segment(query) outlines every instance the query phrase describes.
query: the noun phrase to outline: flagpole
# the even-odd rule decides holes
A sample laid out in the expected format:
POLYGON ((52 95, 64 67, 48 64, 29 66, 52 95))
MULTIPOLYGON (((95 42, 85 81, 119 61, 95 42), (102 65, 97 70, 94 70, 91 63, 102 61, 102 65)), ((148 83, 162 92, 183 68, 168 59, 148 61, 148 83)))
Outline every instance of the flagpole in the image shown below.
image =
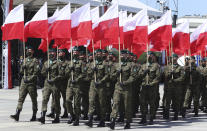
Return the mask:
MULTIPOLYGON (((93 56, 94 68, 96 67, 95 59, 94 50, 94 42, 92 38, 92 44, 93 52, 93 56)), ((94 72, 94 77, 96 83, 96 72, 94 72)))
MULTIPOLYGON (((192 71, 191 56, 191 50, 189 49, 190 62, 190 72, 192 71)), ((192 77, 191 72, 190 75, 190 84, 192 84, 192 77)))
MULTIPOLYGON (((26 53, 25 50, 26 52, 25 45, 25 41, 24 34, 24 30, 23 32, 23 44, 24 56, 24 66, 26 66, 26 53)), ((26 77, 26 70, 24 68, 24 80, 26 77)))
POLYGON ((88 51, 86 46, 86 61, 88 64, 88 51))
MULTIPOLYGON (((120 36, 118 37, 119 45, 119 61, 120 71, 121 69, 121 59, 120 52, 121 54, 120 43, 120 36)), ((122 74, 120 72, 120 82, 122 82, 122 74)))
MULTIPOLYGON (((48 69, 50 68, 49 61, 49 47, 48 36, 47 38, 47 50, 48 62, 48 69)), ((48 80, 50 79, 50 75, 48 70, 48 80)))
MULTIPOLYGON (((172 63, 171 61, 172 65, 172 72, 173 70, 173 64, 174 66, 173 57, 173 43, 171 42, 170 41, 171 45, 171 51, 172 63)), ((174 79, 173 74, 172 75, 172 79, 174 79)))
MULTIPOLYGON (((70 45, 71 51, 71 67, 73 67, 73 55, 72 42, 72 38, 70 39, 71 47, 70 45)), ((72 82, 74 80, 73 75, 73 69, 71 72, 71 76, 72 82)))
POLYGON ((58 62, 59 58, 58 54, 59 55, 58 49, 59 50, 57 45, 57 60, 58 62))
MULTIPOLYGON (((149 67, 148 68, 149 62, 149 56, 148 51, 149 53, 149 47, 147 42, 147 71, 149 67)), ((147 86, 149 83, 149 77, 148 73, 146 77, 147 81, 147 86)))
POLYGON ((168 54, 167 50, 166 48, 166 57, 167 67, 169 62, 168 61, 168 57, 167 52, 168 54))

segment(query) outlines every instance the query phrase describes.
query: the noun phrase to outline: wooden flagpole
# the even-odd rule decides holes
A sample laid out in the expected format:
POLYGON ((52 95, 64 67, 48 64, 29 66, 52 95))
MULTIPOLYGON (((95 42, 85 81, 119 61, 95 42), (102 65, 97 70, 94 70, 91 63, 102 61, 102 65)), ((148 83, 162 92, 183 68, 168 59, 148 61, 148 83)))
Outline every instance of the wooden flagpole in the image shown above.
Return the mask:
MULTIPOLYGON (((94 48, 94 42, 92 38, 92 42, 93 52, 93 56, 94 68, 96 67, 95 59, 94 48)), ((97 81, 96 78, 96 72, 94 72, 94 77, 95 83, 97 81)))
MULTIPOLYGON (((71 51, 71 67, 73 67, 73 53, 72 42, 72 38, 70 39, 71 47, 70 45, 71 51)), ((72 82, 74 80, 73 75, 73 69, 71 72, 71 76, 72 82)))

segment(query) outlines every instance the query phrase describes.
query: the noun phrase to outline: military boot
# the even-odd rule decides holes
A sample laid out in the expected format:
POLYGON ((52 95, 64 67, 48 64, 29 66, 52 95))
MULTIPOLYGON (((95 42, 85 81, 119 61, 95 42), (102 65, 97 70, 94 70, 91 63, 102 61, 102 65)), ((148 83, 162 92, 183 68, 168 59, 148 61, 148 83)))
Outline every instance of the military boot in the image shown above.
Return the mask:
POLYGON ((149 125, 153 125, 154 124, 154 120, 153 122, 154 118, 155 117, 151 116, 150 117, 149 125))
POLYGON ((36 117, 37 111, 33 111, 33 114, 31 120, 30 118, 31 123, 32 121, 36 121, 36 117))
POLYGON ((110 129, 114 130, 115 126, 115 118, 111 118, 111 120, 109 124, 108 125, 110 129))
POLYGON ((169 110, 167 110, 165 109, 163 113, 163 118, 167 120, 169 119, 169 110))
POLYGON ((70 114, 69 117, 69 119, 67 123, 70 124, 75 120, 75 115, 74 114, 70 114))
POLYGON ((79 117, 77 115, 76 118, 74 122, 73 121, 73 126, 79 126, 79 117))
POLYGON ((15 115, 10 115, 10 117, 16 121, 19 121, 19 117, 21 110, 18 110, 17 108, 16 113, 15 115))
POLYGON ((98 127, 105 127, 105 122, 102 118, 97 126, 98 127))
POLYGON ((182 118, 185 118, 186 114, 186 108, 183 108, 182 111, 182 118))
POLYGON ((59 114, 56 114, 55 119, 51 122, 54 123, 60 123, 59 116, 59 114))
POLYGON ((116 122, 124 122, 124 114, 122 113, 121 112, 120 116, 116 122))
POLYGON ((140 120, 139 124, 146 124, 147 123, 146 118, 145 114, 144 116, 143 114, 141 121, 140 120))
POLYGON ((130 129, 130 123, 131 122, 127 121, 126 122, 124 129, 130 129))
POLYGON ((66 109, 65 108, 64 113, 61 117, 62 118, 68 118, 68 114, 66 109))
POLYGON ((43 124, 45 124, 45 119, 46 111, 42 111, 44 112, 41 112, 41 117, 37 120, 43 124))
POLYGON ((178 111, 175 111, 173 120, 175 121, 178 120, 178 111))
POLYGON ((194 117, 198 117, 198 109, 195 109, 195 112, 194 117))
POLYGON ((87 123, 84 124, 90 127, 93 127, 93 115, 89 115, 89 119, 87 123))
POLYGON ((56 118, 55 117, 54 109, 51 109, 51 113, 45 116, 52 118, 56 118))

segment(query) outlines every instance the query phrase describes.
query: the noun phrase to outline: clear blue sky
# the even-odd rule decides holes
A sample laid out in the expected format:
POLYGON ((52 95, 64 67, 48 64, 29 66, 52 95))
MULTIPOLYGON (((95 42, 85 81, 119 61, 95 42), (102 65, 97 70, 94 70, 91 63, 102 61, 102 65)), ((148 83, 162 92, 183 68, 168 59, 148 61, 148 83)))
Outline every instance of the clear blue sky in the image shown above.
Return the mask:
MULTIPOLYGON (((179 17, 186 15, 195 15, 193 14, 199 15, 197 14, 203 15, 207 15, 207 0, 178 0, 178 4, 179 2, 178 6, 179 10, 178 9, 179 13, 179 17)), ((140 1, 146 4, 147 4, 152 7, 159 9, 159 5, 155 2, 158 0, 138 0, 140 1)), ((173 0, 168 0, 169 2, 169 4, 170 8, 174 9, 175 7, 173 3, 173 0)), ((176 1, 177 1, 177 0, 174 0, 176 1)))

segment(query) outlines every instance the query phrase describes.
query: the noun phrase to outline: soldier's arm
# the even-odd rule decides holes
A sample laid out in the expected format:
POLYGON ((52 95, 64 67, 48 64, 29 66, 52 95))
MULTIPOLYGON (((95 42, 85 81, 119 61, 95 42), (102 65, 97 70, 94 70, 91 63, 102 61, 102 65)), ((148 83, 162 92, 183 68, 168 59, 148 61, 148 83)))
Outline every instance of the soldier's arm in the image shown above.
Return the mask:
POLYGON ((108 66, 109 65, 104 65, 105 75, 104 76, 100 81, 100 83, 103 83, 107 81, 109 77, 108 66))
POLYGON ((37 79, 38 73, 39 75, 39 64, 38 60, 35 60, 34 63, 33 67, 34 69, 33 74, 27 78, 29 82, 30 81, 35 81, 33 80, 37 79))
POLYGON ((125 81, 123 81, 123 83, 124 85, 128 85, 132 83, 135 79, 136 76, 136 72, 132 66, 131 69, 131 70, 129 78, 125 81))
POLYGON ((157 67, 156 72, 156 76, 153 81, 148 84, 151 86, 153 86, 157 85, 160 81, 160 69, 158 65, 156 65, 157 67))
POLYGON ((176 82, 183 82, 185 78, 185 76, 184 69, 180 68, 181 72, 180 77, 179 77, 173 80, 176 82))
POLYGON ((46 72, 47 66, 47 62, 45 62, 42 68, 41 73, 45 78, 47 75, 47 70, 46 72))

